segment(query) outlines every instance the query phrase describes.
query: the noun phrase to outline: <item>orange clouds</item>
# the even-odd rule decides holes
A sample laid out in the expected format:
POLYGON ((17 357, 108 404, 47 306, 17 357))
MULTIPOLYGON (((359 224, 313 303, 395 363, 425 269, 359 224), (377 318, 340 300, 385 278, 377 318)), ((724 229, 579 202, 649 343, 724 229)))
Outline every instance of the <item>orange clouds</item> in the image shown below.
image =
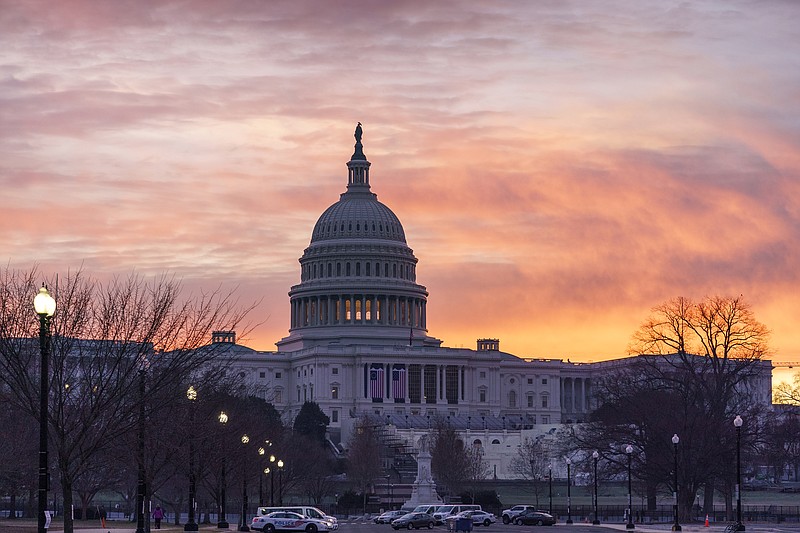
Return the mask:
POLYGON ((785 43, 794 41, 798 5, 706 1, 675 6, 657 2, 566 3, 388 2, 243 1, 230 4, 209 1, 106 3, 73 0, 66 2, 1 2, 0 39, 6 57, 0 69, 0 246, 11 265, 38 264, 54 273, 81 265, 94 274, 173 271, 194 288, 229 283, 260 300, 251 344, 267 350, 288 331, 288 288, 299 279, 298 262, 316 219, 344 190, 355 122, 362 121, 374 192, 399 216, 419 260, 418 281, 429 288, 429 331, 449 345, 473 346, 477 336, 501 337, 501 346, 520 355, 599 359, 623 354, 630 335, 652 306, 676 295, 745 294, 761 320, 772 328, 779 357, 800 360, 800 339, 793 327, 800 305, 784 296, 797 291, 800 181, 800 60, 785 43))

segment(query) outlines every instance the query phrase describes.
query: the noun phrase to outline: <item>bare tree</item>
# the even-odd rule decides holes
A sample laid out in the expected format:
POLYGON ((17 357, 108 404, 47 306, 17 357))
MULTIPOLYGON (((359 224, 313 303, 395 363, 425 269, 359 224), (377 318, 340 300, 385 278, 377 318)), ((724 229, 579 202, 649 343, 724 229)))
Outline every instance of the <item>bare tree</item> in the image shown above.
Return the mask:
POLYGON ((542 435, 534 439, 526 437, 518 449, 516 454, 512 459, 510 465, 511 471, 521 478, 526 480, 531 481, 531 489, 534 495, 536 508, 539 508, 539 498, 543 491, 545 484, 548 479, 550 462, 549 457, 549 448, 544 445, 542 435))
MULTIPOLYGON (((57 302, 57 311, 52 321, 50 407, 47 417, 66 509, 71 507, 75 480, 92 466, 93 458, 116 438, 134 430, 141 401, 136 377, 145 367, 149 373, 147 396, 156 397, 164 390, 181 389, 199 369, 221 362, 214 345, 206 346, 214 329, 233 330, 240 326, 251 307, 241 308, 232 294, 217 290, 195 296, 183 296, 179 282, 167 276, 150 279, 134 274, 102 284, 79 271, 49 282, 57 302)), ((32 297, 37 291, 41 276, 36 269, 25 272, 6 269, 0 276, 0 378, 8 385, 15 403, 33 416, 39 418, 39 384, 37 379, 40 360, 37 338, 37 321, 32 309, 32 297)), ((64 522, 65 533, 72 533, 74 525, 68 512, 64 522)), ((147 403, 150 409, 169 408, 169 405, 147 403)))
POLYGON ((781 382, 774 389, 774 403, 781 404, 786 404, 798 407, 800 407, 800 372, 794 374, 792 384, 781 382))
POLYGON ((431 469, 438 488, 444 490, 448 497, 467 489, 472 496, 472 482, 484 479, 488 473, 488 467, 483 458, 481 447, 474 445, 466 445, 460 435, 446 420, 439 418, 434 425, 430 439, 431 445, 431 469))
MULTIPOLYGON (((769 370, 769 364, 761 361, 769 353, 767 328, 756 320, 750 307, 742 298, 710 297, 699 302, 678 298, 658 306, 634 335, 628 351, 639 356, 627 369, 610 372, 595 385, 599 407, 593 416, 593 422, 581 438, 578 434, 579 445, 589 450, 601 444, 606 447, 601 453, 608 463, 620 465, 627 461, 620 449, 629 443, 635 446, 634 463, 637 474, 647 487, 648 496, 653 496, 659 482, 670 482, 670 437, 674 432, 680 435, 681 479, 681 513, 687 513, 700 486, 704 487, 706 509, 712 505, 715 488, 727 492, 733 481, 734 428, 732 422, 737 413, 749 420, 743 431, 744 444, 752 444, 759 427, 759 414, 752 399, 758 390, 757 384, 769 370)), ((731 501, 729 496, 726 502, 730 510, 731 501)))
POLYGON ((375 426, 367 416, 357 420, 355 430, 352 434, 348 443, 348 452, 347 472, 348 480, 352 482, 363 495, 363 510, 366 511, 366 496, 376 478, 382 475, 380 452, 381 445, 378 438, 375 426))

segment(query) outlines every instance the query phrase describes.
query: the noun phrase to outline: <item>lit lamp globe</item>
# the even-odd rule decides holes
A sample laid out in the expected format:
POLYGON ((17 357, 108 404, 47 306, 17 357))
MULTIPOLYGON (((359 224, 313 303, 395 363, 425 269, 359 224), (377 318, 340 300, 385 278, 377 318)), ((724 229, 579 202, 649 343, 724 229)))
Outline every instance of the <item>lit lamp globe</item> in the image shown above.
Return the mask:
POLYGON ((35 297, 33 302, 35 311, 40 317, 52 317, 56 309, 56 303, 54 298, 49 293, 44 283, 35 297))
POLYGON ((226 424, 228 421, 228 415, 223 411, 221 411, 218 417, 218 421, 222 424, 226 424))

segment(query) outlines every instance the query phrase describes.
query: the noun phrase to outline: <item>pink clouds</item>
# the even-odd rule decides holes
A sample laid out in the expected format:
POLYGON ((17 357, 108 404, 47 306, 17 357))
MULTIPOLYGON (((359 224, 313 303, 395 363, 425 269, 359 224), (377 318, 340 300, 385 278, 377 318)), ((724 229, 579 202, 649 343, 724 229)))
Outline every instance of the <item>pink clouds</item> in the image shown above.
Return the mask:
POLYGON ((229 281, 263 297, 258 317, 271 317, 252 335, 254 347, 268 348, 288 330, 288 288, 299 279, 298 262, 317 216, 343 192, 355 121, 363 121, 374 192, 403 220, 409 243, 420 259, 419 281, 430 290, 430 333, 453 345, 472 346, 477 336, 499 336, 504 347, 524 355, 598 359, 621 354, 650 307, 672 297, 743 293, 769 327, 779 356, 800 360, 800 339, 785 316, 798 316, 798 304, 782 296, 798 283, 800 143, 800 60, 787 43, 796 42, 800 7, 785 3, 703 2, 675 5, 658 2, 414 2, 212 1, 72 2, 0 2, 0 44, 5 51, 0 71, 0 247, 12 265, 40 264, 52 272, 80 266, 95 274, 172 271, 196 286, 229 281))

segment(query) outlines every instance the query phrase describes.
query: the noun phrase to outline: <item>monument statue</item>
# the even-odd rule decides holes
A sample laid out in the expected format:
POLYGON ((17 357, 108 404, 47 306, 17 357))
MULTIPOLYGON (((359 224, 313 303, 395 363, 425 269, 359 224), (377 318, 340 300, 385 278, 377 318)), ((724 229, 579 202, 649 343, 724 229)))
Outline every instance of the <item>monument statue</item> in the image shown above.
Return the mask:
POLYGON ((355 131, 354 136, 357 143, 361 143, 362 135, 363 131, 361 122, 358 122, 355 131))

